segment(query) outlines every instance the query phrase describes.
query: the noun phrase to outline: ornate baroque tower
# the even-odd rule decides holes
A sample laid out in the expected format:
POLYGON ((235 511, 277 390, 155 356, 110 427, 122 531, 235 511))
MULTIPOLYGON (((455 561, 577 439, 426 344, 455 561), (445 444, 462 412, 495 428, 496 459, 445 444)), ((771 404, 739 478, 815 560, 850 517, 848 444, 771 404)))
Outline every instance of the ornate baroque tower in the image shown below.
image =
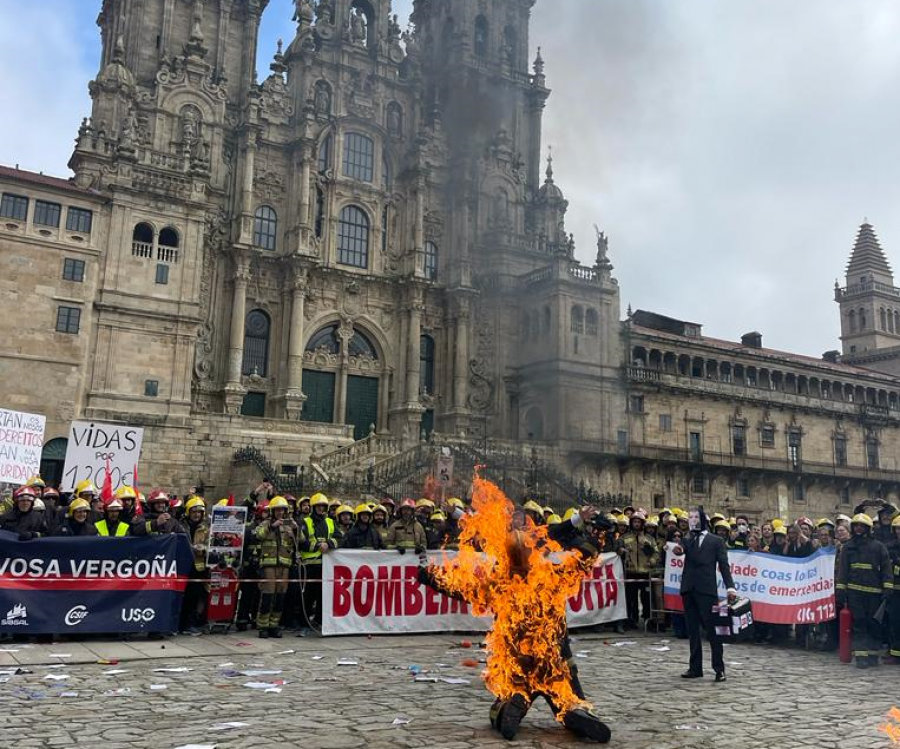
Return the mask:
POLYGON ((900 375, 900 290, 894 284, 893 273, 872 226, 866 221, 860 227, 846 271, 846 286, 842 288, 835 283, 835 300, 839 303, 841 319, 842 360, 900 375))

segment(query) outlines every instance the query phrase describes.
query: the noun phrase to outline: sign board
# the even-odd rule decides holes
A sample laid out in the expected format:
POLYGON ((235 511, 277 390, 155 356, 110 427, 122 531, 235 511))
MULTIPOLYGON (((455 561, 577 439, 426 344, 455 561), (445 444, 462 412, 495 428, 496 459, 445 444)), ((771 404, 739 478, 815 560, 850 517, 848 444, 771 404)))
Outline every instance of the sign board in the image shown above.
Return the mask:
POLYGON ((236 568, 241 566, 243 553, 245 525, 247 518, 247 508, 243 506, 213 506, 211 513, 209 545, 206 564, 210 567, 214 567, 223 562, 227 565, 236 568))
MULTIPOLYGON (((776 624, 816 624, 836 618, 834 572, 835 548, 821 548, 807 558, 794 558, 740 550, 729 550, 728 557, 731 572, 738 595, 751 600, 753 621, 776 624)), ((675 556, 669 547, 665 566, 664 599, 666 610, 683 611, 680 589, 684 556, 675 556)), ((727 596, 724 584, 717 570, 718 593, 721 600, 727 596)))
POLYGON ((143 434, 143 428, 124 425, 115 425, 81 421, 73 421, 70 428, 63 475, 60 491, 73 491, 75 486, 83 480, 91 480, 99 491, 105 481, 107 461, 112 478, 113 491, 124 485, 132 485, 134 468, 139 463, 143 434))
POLYGON ((29 478, 39 473, 46 419, 43 415, 14 411, 0 408, 0 482, 18 485, 24 484, 29 478))
MULTIPOLYGON (((491 617, 474 617, 467 603, 452 599, 420 583, 417 578, 418 565, 392 551, 339 550, 323 555, 323 635, 360 634, 377 634, 454 631, 487 631, 491 625, 491 617)), ((587 576, 578 595, 568 599, 568 627, 588 626, 625 619, 627 615, 621 557, 609 552, 600 556, 587 576)), ((456 554, 452 551, 429 551, 430 561, 438 564, 456 554)))

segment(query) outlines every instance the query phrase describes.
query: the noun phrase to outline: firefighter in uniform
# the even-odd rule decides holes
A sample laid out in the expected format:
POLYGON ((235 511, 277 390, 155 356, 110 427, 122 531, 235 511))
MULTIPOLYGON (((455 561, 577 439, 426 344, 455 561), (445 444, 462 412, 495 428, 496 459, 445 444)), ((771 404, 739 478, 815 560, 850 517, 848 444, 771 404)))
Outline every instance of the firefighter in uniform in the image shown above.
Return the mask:
POLYGON ((346 504, 341 504, 336 511, 336 523, 335 534, 339 547, 343 540, 353 527, 355 514, 353 508, 346 504))
POLYGON ((387 548, 396 550, 402 555, 408 550, 414 550, 418 554, 424 551, 427 546, 427 541, 425 529, 416 517, 416 502, 411 499, 405 499, 400 503, 398 519, 391 525, 387 538, 387 548))
POLYGON ((123 537, 129 535, 130 524, 121 519, 123 504, 121 499, 115 496, 105 507, 104 518, 96 523, 95 526, 100 536, 109 537, 123 537))
POLYGON ((138 536, 153 535, 159 535, 179 533, 184 534, 185 530, 181 523, 172 516, 168 494, 162 489, 152 491, 148 499, 149 512, 145 515, 136 516, 132 522, 131 533, 138 536))
POLYGON ((288 515, 291 506, 283 496, 276 496, 269 503, 268 508, 270 515, 269 519, 261 523, 256 531, 256 536, 261 540, 260 561, 264 579, 260 586, 260 600, 256 623, 259 637, 281 637, 281 631, 279 626, 284 604, 288 576, 297 552, 299 531, 296 524, 288 515))
POLYGON ((893 584, 893 573, 890 555, 884 544, 872 538, 873 519, 865 513, 857 513, 851 520, 852 538, 844 545, 838 572, 836 587, 838 602, 848 604, 853 617, 853 652, 858 668, 867 668, 879 665, 882 629, 875 615, 892 590, 893 584))
POLYGON ((0 529, 17 534, 21 541, 37 539, 48 535, 47 525, 39 512, 34 512, 34 504, 38 491, 35 487, 22 486, 13 492, 14 505, 0 517, 0 529))
POLYGON ((900 665, 900 514, 891 522, 891 528, 894 534, 893 539, 887 547, 891 558, 893 578, 893 588, 888 597, 887 613, 889 620, 889 652, 884 661, 890 665, 900 665))
POLYGON ((199 627, 203 622, 207 590, 205 581, 208 577, 206 560, 209 540, 209 527, 205 520, 206 504, 203 498, 192 495, 185 504, 185 517, 184 524, 193 553, 194 558, 182 605, 180 630, 189 634, 199 634, 199 627))
POLYGON ((341 548, 379 550, 384 548, 384 543, 381 535, 371 522, 373 514, 370 505, 362 503, 355 508, 355 523, 342 539, 341 548))
POLYGON ((630 529, 619 540, 619 552, 625 566, 626 586, 626 597, 629 625, 636 628, 639 620, 638 603, 640 598, 643 620, 650 619, 650 573, 655 568, 659 558, 659 550, 654 538, 645 532, 646 515, 641 511, 635 511, 630 518, 630 529))
POLYGON ((259 585, 258 581, 262 573, 259 565, 261 541, 256 537, 256 531, 259 525, 264 519, 268 500, 264 499, 256 506, 255 513, 251 511, 249 515, 244 534, 244 559, 241 576, 240 589, 240 595, 236 620, 236 627, 238 631, 246 631, 251 624, 255 622, 255 614, 258 608, 259 598, 259 585))
POLYGON ((327 515, 330 507, 329 498, 321 493, 317 493, 310 499, 311 514, 305 517, 300 546, 300 554, 303 565, 305 584, 302 599, 303 603, 302 610, 304 621, 304 630, 300 633, 306 635, 306 630, 313 629, 317 617, 321 624, 322 604, 323 553, 338 548, 335 521, 327 515))
POLYGON ((373 514, 372 525, 375 531, 381 536, 382 542, 382 548, 386 547, 386 542, 389 530, 388 517, 388 509, 382 504, 377 504, 373 510, 373 514))

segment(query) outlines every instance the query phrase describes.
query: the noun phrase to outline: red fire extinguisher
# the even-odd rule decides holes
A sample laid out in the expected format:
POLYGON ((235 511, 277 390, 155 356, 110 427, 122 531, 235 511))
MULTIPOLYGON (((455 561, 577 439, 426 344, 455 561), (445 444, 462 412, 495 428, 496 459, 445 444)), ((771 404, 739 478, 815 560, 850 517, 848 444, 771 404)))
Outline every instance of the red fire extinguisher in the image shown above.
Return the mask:
POLYGON ((842 663, 850 663, 852 659, 851 653, 852 633, 852 622, 853 618, 850 610, 848 606, 844 606, 839 613, 839 658, 842 663))

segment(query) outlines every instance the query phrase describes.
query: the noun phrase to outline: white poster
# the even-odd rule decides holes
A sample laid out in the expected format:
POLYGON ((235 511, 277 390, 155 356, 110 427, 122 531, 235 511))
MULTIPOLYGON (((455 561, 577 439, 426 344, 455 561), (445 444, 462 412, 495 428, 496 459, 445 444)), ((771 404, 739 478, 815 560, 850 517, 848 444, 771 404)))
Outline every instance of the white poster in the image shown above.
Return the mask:
POLYGON ((112 478, 113 491, 124 485, 132 485, 135 468, 139 462, 143 435, 143 428, 124 425, 115 425, 92 422, 74 421, 70 427, 61 491, 72 491, 77 484, 84 480, 91 480, 99 491, 102 487, 106 475, 107 461, 112 478))
POLYGON ((223 562, 228 566, 239 568, 242 562, 245 528, 248 509, 243 506, 213 506, 211 510, 210 529, 210 534, 207 558, 207 565, 212 568, 223 562))
POLYGON ((18 485, 24 484, 29 478, 39 473, 46 418, 42 415, 8 410, 0 408, 0 482, 18 485))
MULTIPOLYGON (((378 634, 449 631, 486 631, 491 625, 490 617, 478 618, 472 615, 467 604, 449 598, 417 582, 418 559, 414 554, 400 555, 395 551, 336 550, 323 556, 323 635, 358 634, 378 634)), ((587 626, 626 619, 622 561, 618 555, 611 553, 599 557, 590 577, 586 578, 579 595, 569 599, 568 623, 570 627, 587 626)), ((444 554, 451 558, 455 552, 431 551, 428 555, 433 562, 440 563, 444 554)))

